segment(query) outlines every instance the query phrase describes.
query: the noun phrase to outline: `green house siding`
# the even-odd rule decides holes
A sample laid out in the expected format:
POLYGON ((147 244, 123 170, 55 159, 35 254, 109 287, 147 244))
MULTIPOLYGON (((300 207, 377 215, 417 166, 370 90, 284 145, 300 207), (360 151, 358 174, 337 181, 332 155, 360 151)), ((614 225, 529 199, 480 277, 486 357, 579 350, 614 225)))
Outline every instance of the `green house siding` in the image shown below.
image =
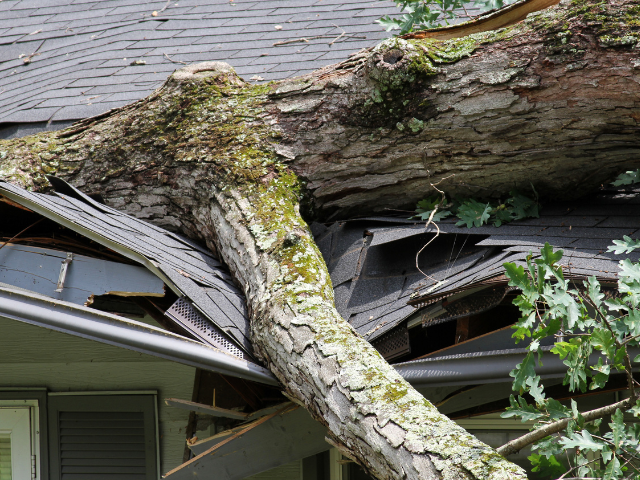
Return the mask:
POLYGON ((51 392, 158 391, 159 441, 160 446, 161 474, 181 464, 185 445, 185 433, 189 412, 164 406, 164 398, 191 398, 195 373, 195 368, 116 347, 7 319, 0 319, 0 363, 3 367, 0 371, 0 389, 10 388, 45 387, 51 392))

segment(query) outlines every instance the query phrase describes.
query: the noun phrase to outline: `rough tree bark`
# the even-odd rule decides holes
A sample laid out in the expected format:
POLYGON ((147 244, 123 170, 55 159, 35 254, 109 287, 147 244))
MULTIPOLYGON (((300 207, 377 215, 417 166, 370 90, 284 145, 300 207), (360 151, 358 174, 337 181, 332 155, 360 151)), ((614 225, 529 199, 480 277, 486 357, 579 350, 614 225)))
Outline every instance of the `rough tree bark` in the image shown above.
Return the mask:
POLYGON ((388 209, 411 207, 428 193, 431 182, 453 175, 439 186, 454 195, 497 196, 517 186, 526 190, 531 182, 543 196, 564 197, 588 192, 623 169, 640 165, 640 80, 638 0, 575 0, 539 13, 510 28, 448 41, 393 39, 305 77, 262 86, 244 84, 227 64, 211 63, 181 68, 151 97, 64 130, 0 143, 0 177, 38 190, 46 187, 45 174, 61 175, 85 191, 102 194, 109 204, 204 241, 224 259, 246 294, 252 321, 252 341, 257 354, 280 380, 286 392, 328 427, 329 435, 339 448, 378 479, 514 479, 526 474, 447 419, 409 385, 337 313, 327 270, 304 220, 338 218, 388 209))

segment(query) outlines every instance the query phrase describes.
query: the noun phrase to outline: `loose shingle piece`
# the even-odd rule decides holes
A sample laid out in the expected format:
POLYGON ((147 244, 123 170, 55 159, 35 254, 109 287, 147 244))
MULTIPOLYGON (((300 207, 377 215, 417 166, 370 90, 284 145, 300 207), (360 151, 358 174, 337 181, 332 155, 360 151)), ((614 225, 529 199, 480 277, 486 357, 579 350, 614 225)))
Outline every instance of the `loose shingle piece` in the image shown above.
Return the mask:
POLYGON ((640 256, 636 251, 623 257, 607 251, 607 247, 624 235, 635 237, 639 234, 640 212, 637 207, 640 200, 640 192, 605 190, 590 199, 583 199, 579 202, 546 205, 541 209, 540 218, 526 219, 496 227, 490 226, 469 229, 455 225, 456 220, 447 219, 439 223, 440 235, 425 248, 416 259, 416 254, 435 236, 434 226, 425 227, 424 223, 404 218, 374 217, 348 221, 325 227, 313 225, 334 285, 338 311, 366 340, 373 341, 415 314, 416 308, 408 305, 411 296, 419 298, 418 308, 463 291, 497 281, 505 282, 503 264, 510 261, 523 266, 530 251, 535 256, 546 242, 565 251, 561 262, 567 275, 582 278, 594 276, 606 284, 616 283, 619 261, 625 257, 637 262, 640 256))
POLYGON ((249 339, 249 322, 243 293, 232 283, 228 270, 213 255, 185 238, 125 214, 98 202, 62 181, 51 177, 51 181, 57 191, 56 196, 35 193, 27 191, 0 180, 0 193, 16 202, 145 266, 161 278, 181 297, 186 297, 204 319, 203 322, 210 322, 244 352, 251 355, 252 349, 249 339))

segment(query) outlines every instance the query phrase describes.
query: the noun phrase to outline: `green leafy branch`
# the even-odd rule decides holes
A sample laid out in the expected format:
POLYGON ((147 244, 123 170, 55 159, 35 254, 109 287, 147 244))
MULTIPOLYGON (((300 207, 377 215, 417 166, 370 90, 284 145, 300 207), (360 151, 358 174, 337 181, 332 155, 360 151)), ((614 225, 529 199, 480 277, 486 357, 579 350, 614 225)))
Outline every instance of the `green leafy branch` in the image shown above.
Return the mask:
POLYGON ((425 221, 429 219, 434 211, 432 220, 436 222, 453 215, 459 219, 456 225, 469 228, 482 226, 490 223, 497 227, 509 222, 526 218, 538 218, 540 206, 536 194, 533 199, 513 189, 505 201, 491 202, 484 203, 472 198, 448 200, 442 199, 438 196, 431 196, 422 200, 417 204, 416 213, 412 218, 418 218, 425 221))
MULTIPOLYGON (((525 359, 509 374, 513 377, 513 389, 519 394, 510 398, 510 405, 502 416, 506 418, 513 417, 535 422, 533 431, 499 448, 498 452, 506 456, 532 443, 534 452, 529 458, 536 472, 562 478, 571 473, 579 477, 601 478, 609 480, 640 477, 637 467, 640 456, 640 424, 625 424, 623 412, 627 411, 640 418, 639 383, 633 378, 633 369, 640 360, 640 355, 631 361, 628 348, 640 346, 640 265, 627 259, 621 261, 618 277, 618 295, 607 301, 596 278, 592 277, 578 285, 566 279, 560 262, 564 253, 560 250, 555 251, 547 242, 536 259, 530 253, 525 266, 508 263, 504 265, 510 285, 518 288, 522 293, 513 301, 523 315, 514 327, 516 341, 527 338, 531 339, 525 359), (549 353, 557 355, 568 368, 563 382, 573 392, 603 388, 613 372, 621 372, 626 375, 629 398, 588 412, 580 412, 575 401, 571 401, 570 408, 547 396, 536 370, 542 359, 541 341, 549 337, 555 337, 555 342, 549 353), (572 461, 565 466, 557 460, 559 455, 565 454, 570 450, 574 451, 572 461), (600 434, 602 418, 611 415, 610 432, 600 434), (599 462, 588 459, 588 454, 597 454, 599 462), (531 395, 533 403, 526 402, 523 393, 531 395), (593 353, 598 355, 597 363, 590 362, 593 353)), ((608 249, 618 254, 640 249, 640 242, 626 236, 608 249)))
POLYGON ((388 31, 395 30, 400 30, 399 34, 402 35, 413 31, 439 27, 445 25, 449 25, 451 20, 462 18, 472 19, 466 8, 473 6, 483 11, 502 8, 506 4, 511 3, 515 0, 393 0, 404 14, 399 19, 388 16, 383 17, 376 21, 388 31))
POLYGON ((640 168, 639 170, 629 171, 619 174, 613 182, 611 182, 611 185, 616 186, 630 185, 640 183, 640 168))

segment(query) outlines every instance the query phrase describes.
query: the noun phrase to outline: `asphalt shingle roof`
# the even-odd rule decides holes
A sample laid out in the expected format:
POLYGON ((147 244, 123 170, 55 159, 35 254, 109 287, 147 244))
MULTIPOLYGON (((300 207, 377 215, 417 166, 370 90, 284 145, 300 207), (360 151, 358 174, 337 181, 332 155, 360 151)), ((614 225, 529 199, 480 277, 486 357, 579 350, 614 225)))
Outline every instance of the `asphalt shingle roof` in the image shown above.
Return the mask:
POLYGON ((267 80, 275 80, 303 74, 347 58, 349 54, 370 46, 389 36, 375 21, 383 15, 397 15, 398 9, 392 1, 366 0, 288 0, 284 1, 242 0, 5 0, 0 2, 0 124, 39 122, 62 122, 94 116, 148 95, 176 69, 186 64, 217 60, 229 62, 246 81, 255 76, 267 80))

